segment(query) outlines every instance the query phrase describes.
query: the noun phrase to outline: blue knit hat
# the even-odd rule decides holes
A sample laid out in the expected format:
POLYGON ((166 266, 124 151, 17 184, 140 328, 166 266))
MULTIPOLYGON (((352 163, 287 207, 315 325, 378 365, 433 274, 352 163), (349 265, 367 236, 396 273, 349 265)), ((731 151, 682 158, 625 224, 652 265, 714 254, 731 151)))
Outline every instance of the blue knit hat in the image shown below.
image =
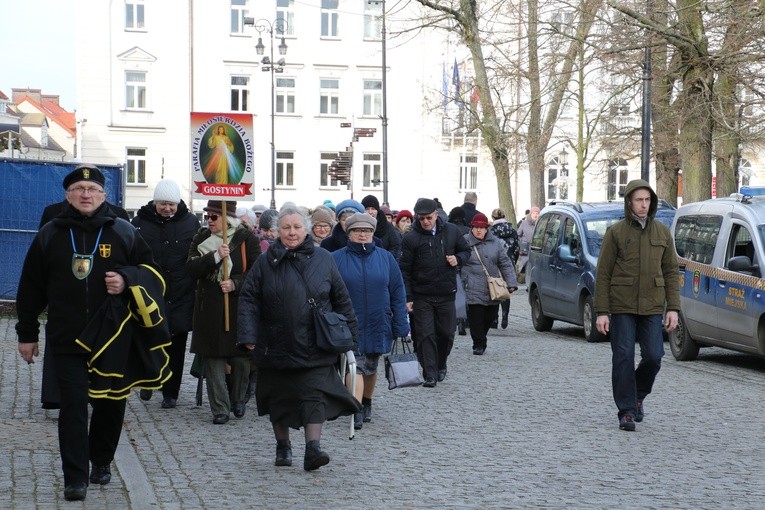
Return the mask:
POLYGON ((326 206, 327 207, 333 211, 335 211, 336 208, 332 201, 329 199, 325 199, 322 205, 326 206))
POLYGON ((347 199, 338 203, 335 209, 337 218, 339 218, 341 214, 347 210, 351 210, 355 213, 361 213, 365 212, 364 206, 356 200, 351 199, 347 199))

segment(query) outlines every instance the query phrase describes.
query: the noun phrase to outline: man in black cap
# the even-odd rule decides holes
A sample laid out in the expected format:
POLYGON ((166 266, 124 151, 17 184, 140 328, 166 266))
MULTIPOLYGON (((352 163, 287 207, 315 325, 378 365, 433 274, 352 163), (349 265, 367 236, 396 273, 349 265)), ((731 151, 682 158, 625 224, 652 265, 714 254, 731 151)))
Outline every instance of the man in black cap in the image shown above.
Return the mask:
POLYGON ((447 371, 447 359, 453 345, 456 322, 456 311, 455 306, 457 267, 465 264, 470 256, 470 248, 455 225, 445 222, 439 217, 435 200, 420 198, 414 207, 415 219, 412 230, 404 235, 400 264, 407 294, 407 309, 414 315, 414 327, 417 337, 417 355, 423 368, 424 387, 435 387, 436 383, 445 379, 447 371))
POLYGON ((127 296, 130 283, 124 274, 140 271, 139 265, 154 275, 152 251, 130 223, 120 218, 105 204, 104 175, 93 165, 81 165, 64 178, 68 208, 40 229, 28 251, 21 274, 17 297, 18 322, 16 326, 19 354, 29 364, 34 363, 34 357, 39 355, 39 315, 47 308, 47 322, 45 327, 46 351, 50 351, 61 399, 58 424, 59 442, 65 486, 64 495, 66 500, 85 500, 88 483, 105 484, 111 480, 110 465, 118 444, 123 422, 127 392, 114 399, 108 390, 98 399, 90 390, 94 375, 88 371, 94 353, 108 357, 106 349, 93 351, 84 341, 86 329, 106 324, 99 315, 106 303, 114 303, 110 296, 127 296), (93 409, 88 429, 88 406, 89 396, 93 409), (89 476, 89 460, 93 466, 89 476))
MULTIPOLYGON (((46 206, 42 213, 39 225, 38 230, 44 225, 54 218, 68 209, 69 203, 66 197, 63 201, 54 203, 46 206)), ((126 220, 130 220, 129 216, 124 208, 110 203, 106 200, 105 204, 114 211, 117 216, 126 220)), ((75 170, 88 169, 96 169, 101 173, 95 165, 89 164, 81 164, 76 167, 75 170)), ((67 190, 66 177, 63 186, 65 190, 67 190)), ((75 172, 71 172, 67 177, 71 176, 75 172)))

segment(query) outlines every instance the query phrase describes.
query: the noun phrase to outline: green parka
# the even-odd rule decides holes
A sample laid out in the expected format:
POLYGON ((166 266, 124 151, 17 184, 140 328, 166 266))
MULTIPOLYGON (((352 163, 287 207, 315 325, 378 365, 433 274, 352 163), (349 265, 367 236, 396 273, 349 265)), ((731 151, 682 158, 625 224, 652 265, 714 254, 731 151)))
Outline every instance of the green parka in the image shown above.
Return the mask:
POLYGON ((680 311, 679 282, 679 271, 672 239, 669 229, 655 218, 658 205, 658 197, 646 181, 638 179, 629 182, 625 190, 625 217, 606 231, 599 256, 596 275, 594 308, 597 314, 624 313, 643 315, 663 314, 665 310, 680 311), (645 228, 634 218, 629 206, 629 195, 638 188, 647 188, 652 196, 645 228))

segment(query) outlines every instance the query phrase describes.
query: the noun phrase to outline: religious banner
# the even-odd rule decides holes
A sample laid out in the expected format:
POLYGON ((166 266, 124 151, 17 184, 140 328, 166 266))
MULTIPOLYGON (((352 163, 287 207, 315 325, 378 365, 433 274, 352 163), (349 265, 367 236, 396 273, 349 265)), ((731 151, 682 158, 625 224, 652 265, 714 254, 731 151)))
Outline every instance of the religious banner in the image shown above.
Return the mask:
POLYGON ((252 188, 254 181, 254 164, 252 116, 247 114, 213 113, 191 112, 191 155, 193 180, 195 187, 192 191, 193 197, 197 199, 235 200, 252 200, 252 188))

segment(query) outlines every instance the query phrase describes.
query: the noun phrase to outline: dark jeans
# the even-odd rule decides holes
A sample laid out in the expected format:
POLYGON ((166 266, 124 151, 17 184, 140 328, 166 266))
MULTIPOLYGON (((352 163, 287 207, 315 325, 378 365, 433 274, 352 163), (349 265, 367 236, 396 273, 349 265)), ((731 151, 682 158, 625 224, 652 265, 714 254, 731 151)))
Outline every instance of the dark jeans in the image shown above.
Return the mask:
POLYGON ((98 465, 106 465, 112 461, 119 441, 125 413, 126 399, 114 400, 105 398, 91 399, 92 410, 89 429, 88 425, 88 371, 86 355, 71 354, 53 355, 56 368, 58 385, 60 389, 61 401, 58 423, 59 444, 65 485, 77 483, 88 483, 89 467, 89 460, 98 465))
POLYGON ((162 388, 163 399, 173 398, 178 399, 184 368, 188 332, 183 332, 171 336, 171 345, 168 352, 169 356, 169 364, 172 374, 170 378, 164 384, 162 388))
POLYGON ((618 409, 619 417, 629 413, 634 417, 636 413, 636 401, 644 399, 651 392, 654 381, 660 369, 664 350, 662 330, 662 315, 612 314, 610 320, 610 338, 612 350, 612 383, 614 399, 618 409), (641 362, 635 369, 635 344, 640 343, 641 362))
POLYGON ((447 359, 453 346, 456 323, 456 312, 454 298, 435 298, 419 295, 414 298, 413 305, 414 325, 417 341, 417 355, 423 370, 423 378, 437 378, 438 370, 447 368, 447 359))
POLYGON ((470 330, 470 334, 473 341, 473 349, 479 348, 484 349, 487 347, 487 332, 491 329, 492 325, 497 319, 499 304, 489 305, 469 304, 467 313, 470 330))

